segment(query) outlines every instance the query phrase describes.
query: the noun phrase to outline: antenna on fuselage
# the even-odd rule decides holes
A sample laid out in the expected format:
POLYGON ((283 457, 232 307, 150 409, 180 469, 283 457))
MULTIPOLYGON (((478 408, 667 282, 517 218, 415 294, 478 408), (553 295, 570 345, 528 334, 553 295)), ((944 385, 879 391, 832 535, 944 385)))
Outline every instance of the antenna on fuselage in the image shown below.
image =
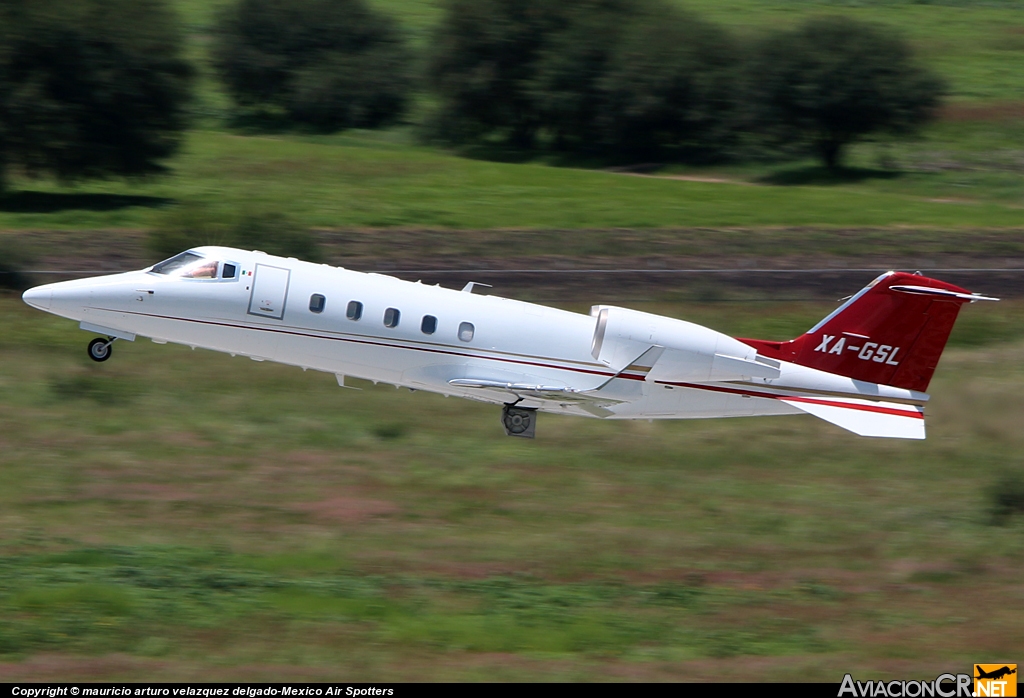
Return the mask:
POLYGON ((494 287, 492 285, 474 281, 470 281, 462 288, 462 292, 472 293, 475 286, 490 288, 494 287))

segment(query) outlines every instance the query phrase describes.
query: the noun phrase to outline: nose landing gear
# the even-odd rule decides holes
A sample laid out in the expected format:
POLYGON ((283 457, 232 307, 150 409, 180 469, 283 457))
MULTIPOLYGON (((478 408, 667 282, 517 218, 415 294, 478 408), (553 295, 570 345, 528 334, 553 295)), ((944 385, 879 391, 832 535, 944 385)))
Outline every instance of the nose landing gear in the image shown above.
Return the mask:
POLYGON ((535 438, 537 408, 519 408, 507 403, 502 410, 502 424, 506 435, 527 438, 535 438))
POLYGON ((108 360, 112 354, 112 345, 117 337, 109 337, 108 339, 98 338, 93 339, 88 345, 87 353, 90 359, 97 362, 102 362, 108 360))

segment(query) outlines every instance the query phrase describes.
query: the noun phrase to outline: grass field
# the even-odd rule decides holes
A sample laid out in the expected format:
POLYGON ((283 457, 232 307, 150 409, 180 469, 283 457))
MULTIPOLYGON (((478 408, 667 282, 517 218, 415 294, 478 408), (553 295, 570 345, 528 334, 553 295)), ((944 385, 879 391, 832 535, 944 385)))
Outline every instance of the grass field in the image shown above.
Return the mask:
MULTIPOLYGON (((544 415, 535 443, 502 438, 495 411, 469 402, 361 384, 362 392, 339 390, 330 376, 148 342, 118 345, 114 360, 99 366, 84 359, 85 334, 8 296, 0 302, 0 424, 0 681, 37 678, 150 679, 718 679, 727 666, 730 680, 838 680, 843 673, 926 678, 985 659, 1012 661, 1024 641, 1019 569, 1024 561, 1024 514, 994 526, 989 490, 1009 474, 1019 479, 1024 345, 982 337, 980 345, 948 351, 933 386, 926 443, 859 439, 810 417, 659 423, 612 423, 544 415)), ((829 309, 825 306, 772 304, 759 313, 696 307, 685 315, 737 333, 761 333, 768 310, 779 315, 776 337, 807 326, 829 309)), ((992 306, 964 311, 991 319, 1020 308, 992 306)))
MULTIPOLYGON (((830 226, 1019 227, 1024 221, 1024 171, 998 172, 989 189, 1006 189, 1001 195, 981 193, 984 176, 956 170, 908 175, 905 184, 894 184, 891 176, 836 183, 768 186, 672 179, 529 164, 512 164, 463 158, 408 143, 401 133, 339 135, 334 137, 238 136, 216 131, 191 132, 183 153, 174 161, 172 173, 134 186, 117 181, 88 183, 71 190, 43 182, 29 183, 0 204, 0 229, 61 229, 136 228, 154 226, 167 207, 181 203, 201 206, 215 219, 261 210, 283 212, 305 225, 330 227, 543 228, 640 228, 694 226, 830 226), (972 177, 975 187, 967 189, 957 186, 972 177)), ((985 151, 978 149, 969 156, 981 160, 985 151)))
MULTIPOLYGON (((1024 301, 966 307, 934 380, 925 443, 860 439, 809 416, 714 421, 614 423, 543 415, 535 443, 504 438, 494 408, 381 386, 341 391, 331 376, 174 346, 117 343, 113 360, 100 366, 85 359, 86 332, 0 294, 0 681, 62 680, 822 680, 911 677, 966 671, 974 661, 1017 661, 1024 642, 1024 512, 999 523, 993 516, 994 493, 1024 479, 1024 301)), ((838 179, 800 159, 611 173, 546 161, 503 164, 420 146, 411 126, 325 137, 247 134, 228 130, 229 105, 206 65, 195 110, 197 124, 165 176, 141 182, 89 182, 72 187, 18 178, 0 206, 0 249, 22 240, 49 263, 73 258, 143 259, 145 232, 183 205, 222 225, 244 213, 281 212, 319 230, 330 261, 364 269, 440 261, 448 268, 519 264, 644 264, 672 258, 680 265, 746 267, 763 264, 875 267, 895 259, 946 266, 1010 263, 1024 254, 1024 2, 911 2, 896 0, 695 0, 687 5, 744 33, 791 24, 808 15, 835 11, 898 26, 950 82, 952 93, 944 118, 915 141, 858 144, 838 179)), ((649 292, 641 309, 693 320, 735 335, 785 340, 805 330, 835 306, 814 302, 770 302, 749 288, 738 303, 711 280, 694 293, 649 292)), ((440 13, 435 0, 374 0, 397 15, 421 48, 440 13)), ((188 27, 190 57, 205 62, 210 21, 221 1, 177 0, 188 27)), ((596 301, 615 303, 617 288, 610 284, 596 301)))
MULTIPOLYGON (((1024 3, 1014 0, 978 3, 972 0, 921 3, 910 0, 679 0, 680 5, 735 30, 742 35, 753 35, 770 28, 791 26, 810 15, 839 13, 896 27, 911 40, 917 51, 949 81, 952 95, 956 101, 983 102, 1024 101, 1024 3)), ((373 0, 372 4, 396 17, 406 29, 418 48, 429 45, 431 29, 441 17, 442 0, 373 0)), ((177 0, 179 10, 196 37, 204 36, 218 7, 227 4, 227 0, 177 0)))
MULTIPOLYGON (((951 101, 944 119, 914 141, 870 142, 854 146, 848 158, 850 169, 836 179, 809 160, 782 160, 711 167, 671 167, 655 171, 659 178, 582 170, 543 161, 516 164, 474 160, 418 145, 411 125, 377 133, 357 132, 321 138, 292 135, 252 135, 227 131, 230 106, 208 67, 209 28, 218 4, 180 0, 179 8, 189 30, 189 56, 203 68, 195 111, 198 130, 188 133, 183 151, 169 162, 170 175, 141 182, 89 182, 69 189, 48 181, 12 180, 13 194, 0 204, 0 229, 144 228, 156 224, 166 208, 178 204, 203 206, 212 217, 231 217, 254 208, 288 212, 303 224, 328 227, 565 228, 715 226, 922 226, 934 228, 1020 227, 1024 211, 1024 2, 914 4, 907 2, 782 2, 771 0, 696 1, 689 6, 745 32, 792 23, 807 15, 835 11, 888 23, 907 32, 923 56, 951 81, 951 101)), ((439 16, 439 2, 423 0, 377 0, 401 19, 422 48, 439 16)))

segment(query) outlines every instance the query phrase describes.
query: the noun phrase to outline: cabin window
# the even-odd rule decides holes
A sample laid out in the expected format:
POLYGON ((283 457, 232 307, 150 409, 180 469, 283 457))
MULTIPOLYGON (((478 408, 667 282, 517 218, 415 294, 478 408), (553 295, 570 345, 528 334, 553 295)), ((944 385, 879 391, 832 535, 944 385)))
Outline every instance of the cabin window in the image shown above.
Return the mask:
POLYGON ((236 278, 237 269, 236 265, 229 263, 224 263, 222 269, 222 278, 227 279, 232 279, 236 278))
POLYGON ((475 328, 473 324, 468 322, 463 322, 459 325, 458 336, 461 341, 468 342, 472 341, 475 333, 475 328))
POLYGON ((326 299, 324 295, 320 294, 314 294, 310 297, 309 310, 314 313, 322 313, 325 307, 326 299))
POLYGON ((434 334, 437 328, 437 317, 430 315, 425 315, 422 320, 421 325, 421 331, 425 334, 429 335, 434 334))
POLYGON ((395 308, 387 308, 384 314, 384 325, 389 328, 393 328, 398 326, 400 319, 400 311, 395 308))
POLYGON ((350 320, 356 321, 361 318, 363 311, 363 305, 361 302, 353 300, 348 303, 346 311, 346 317, 350 320))

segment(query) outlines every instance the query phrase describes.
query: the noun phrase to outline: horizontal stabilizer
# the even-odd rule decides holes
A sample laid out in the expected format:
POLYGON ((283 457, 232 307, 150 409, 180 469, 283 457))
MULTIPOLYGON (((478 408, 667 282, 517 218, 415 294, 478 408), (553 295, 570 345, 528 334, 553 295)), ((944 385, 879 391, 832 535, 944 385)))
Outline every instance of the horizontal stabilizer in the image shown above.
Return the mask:
POLYGON ((923 407, 914 405, 843 398, 825 399, 798 397, 789 397, 781 401, 861 436, 888 438, 925 439, 923 407))
POLYGON ((947 298, 972 302, 981 301, 999 301, 1000 299, 975 293, 960 292, 944 289, 925 286, 911 285, 893 285, 888 288, 893 291, 920 295, 931 296, 943 298, 947 298))

